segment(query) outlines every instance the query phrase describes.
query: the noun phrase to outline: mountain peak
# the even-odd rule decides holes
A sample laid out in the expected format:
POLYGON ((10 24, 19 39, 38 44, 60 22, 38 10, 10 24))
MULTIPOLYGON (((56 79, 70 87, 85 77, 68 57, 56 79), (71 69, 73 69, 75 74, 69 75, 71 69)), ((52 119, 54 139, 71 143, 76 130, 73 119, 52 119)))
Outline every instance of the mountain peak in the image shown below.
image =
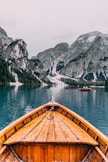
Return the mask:
POLYGON ((102 39, 105 39, 108 40, 108 34, 104 34, 98 31, 89 32, 89 33, 84 34, 78 37, 77 41, 81 43, 82 42, 83 43, 85 41, 85 42, 90 43, 90 42, 93 42, 96 38, 102 38, 102 39), (83 41, 83 42, 82 41, 83 41))
POLYGON ((98 31, 89 32, 89 33, 84 34, 78 37, 77 41, 81 43, 82 42, 83 43, 84 41, 89 43, 89 42, 91 42, 96 39, 95 38, 96 38, 103 35, 101 32, 98 32, 98 31), (83 41, 83 42, 82 41, 83 41))
POLYGON ((0 35, 8 36, 7 35, 7 34, 4 29, 3 30, 0 26, 0 35))

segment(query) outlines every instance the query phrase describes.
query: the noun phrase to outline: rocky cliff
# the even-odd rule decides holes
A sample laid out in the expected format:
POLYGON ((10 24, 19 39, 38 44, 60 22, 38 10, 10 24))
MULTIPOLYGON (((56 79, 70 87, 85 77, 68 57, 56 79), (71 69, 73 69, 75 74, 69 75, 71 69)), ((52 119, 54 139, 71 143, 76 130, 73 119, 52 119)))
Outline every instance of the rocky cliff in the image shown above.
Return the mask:
POLYGON ((108 76, 108 36, 98 32, 91 32, 93 33, 88 33, 81 36, 72 44, 67 54, 67 55, 64 56, 64 68, 59 72, 62 73, 64 75, 66 75, 73 78, 94 81, 105 80, 108 76))
POLYGON ((108 75, 108 36, 107 34, 103 34, 99 32, 95 31, 96 32, 92 32, 79 36, 79 38, 70 46, 66 43, 62 43, 53 48, 40 53, 35 57, 33 57, 41 62, 43 66, 43 70, 46 72, 47 76, 50 75, 50 76, 54 75, 54 66, 56 63, 55 71, 55 75, 61 75, 61 78, 68 78, 78 81, 76 82, 83 81, 87 82, 88 81, 92 83, 103 81, 107 79, 108 75))
POLYGON ((27 84, 35 84, 40 85, 40 81, 36 78, 38 77, 34 75, 29 68, 30 60, 28 58, 28 53, 26 48, 26 44, 22 39, 16 40, 11 39, 13 38, 9 38, 5 31, 1 28, 0 29, 0 68, 0 83, 17 82, 17 83, 21 82, 27 84))
POLYGON ((72 45, 68 45, 68 43, 62 43, 58 44, 54 47, 39 53, 35 56, 30 59, 28 59, 28 53, 26 47, 26 43, 21 39, 17 40, 13 40, 13 39, 8 37, 5 31, 1 28, 0 29, 0 68, 1 66, 0 75, 0 82, 4 82, 2 77, 6 78, 4 80, 9 82, 14 81, 26 83, 31 83, 39 85, 43 83, 52 84, 52 83, 56 84, 60 84, 64 82, 69 82, 73 83, 74 82, 78 83, 83 81, 86 82, 90 82, 90 84, 94 84, 98 82, 104 82, 108 77, 108 36, 107 34, 103 34, 97 31, 88 33, 80 36, 76 40, 72 45), (4 63, 4 65, 1 64, 4 63))

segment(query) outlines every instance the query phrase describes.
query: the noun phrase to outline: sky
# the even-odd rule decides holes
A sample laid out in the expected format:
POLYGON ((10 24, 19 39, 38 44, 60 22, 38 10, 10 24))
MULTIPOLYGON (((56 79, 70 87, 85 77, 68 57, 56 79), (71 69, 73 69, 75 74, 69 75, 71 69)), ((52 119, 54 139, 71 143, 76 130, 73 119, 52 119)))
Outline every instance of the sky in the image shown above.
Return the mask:
POLYGON ((22 39, 26 42, 29 55, 30 58, 47 49, 51 48, 55 46, 59 43, 66 42, 70 45, 81 35, 89 32, 96 31, 102 32, 104 34, 108 34, 108 0, 0 0, 0 27, 1 27, 7 32, 8 36, 14 39, 22 39))

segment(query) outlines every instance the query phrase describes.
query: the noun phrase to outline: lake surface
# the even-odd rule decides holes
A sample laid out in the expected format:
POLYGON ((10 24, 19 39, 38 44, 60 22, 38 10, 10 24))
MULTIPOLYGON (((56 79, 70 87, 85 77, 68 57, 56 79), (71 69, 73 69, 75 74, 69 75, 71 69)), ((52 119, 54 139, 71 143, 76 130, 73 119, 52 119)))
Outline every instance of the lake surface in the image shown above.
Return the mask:
POLYGON ((77 89, 65 89, 60 87, 42 88, 35 88, 27 86, 13 87, 15 86, 0 86, 0 129, 4 128, 6 126, 13 121, 37 107, 48 102, 52 100, 52 99, 66 106, 77 113, 83 117, 96 127, 101 131, 107 136, 108 136, 108 91, 103 88, 97 88, 91 91, 86 92, 82 92, 77 89))

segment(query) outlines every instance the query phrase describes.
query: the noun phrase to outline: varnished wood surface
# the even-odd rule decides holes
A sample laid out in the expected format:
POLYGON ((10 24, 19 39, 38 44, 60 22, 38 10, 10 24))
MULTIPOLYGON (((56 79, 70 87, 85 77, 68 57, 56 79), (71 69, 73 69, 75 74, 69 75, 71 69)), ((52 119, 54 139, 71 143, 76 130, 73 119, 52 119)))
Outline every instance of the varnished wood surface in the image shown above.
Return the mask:
POLYGON ((89 123, 78 115, 65 107, 57 103, 53 102, 54 103, 48 103, 39 107, 28 114, 22 117, 1 131, 0 132, 0 160, 1 162, 1 157, 5 157, 3 162, 5 162, 5 158, 6 158, 8 153, 9 162, 12 162, 12 158, 16 157, 14 153, 9 149, 10 145, 14 148, 16 152, 22 160, 29 162, 31 158, 33 162, 44 162, 48 162, 53 161, 58 159, 59 162, 64 161, 66 162, 71 161, 75 162, 79 160, 80 162, 84 157, 85 161, 93 162, 98 159, 98 162, 108 161, 108 139, 99 131, 89 123), (51 110, 53 106, 55 110, 51 110))
POLYGON ((20 162, 21 161, 17 155, 15 154, 14 153, 10 147, 6 147, 5 151, 1 154, 0 155, 0 162, 20 162))
POLYGON ((71 121, 67 118, 58 112, 56 111, 52 111, 41 115, 35 119, 34 119, 26 125, 23 127, 6 141, 5 144, 11 144, 21 142, 53 142, 72 143, 82 143, 94 145, 95 145, 99 144, 93 139, 83 130, 77 125, 72 121, 71 121), (50 113, 52 117, 48 117, 48 115, 50 116, 48 113, 50 113))
POLYGON ((82 145, 76 144, 65 144, 61 143, 57 144, 47 143, 40 143, 36 144, 29 143, 29 145, 26 144, 26 145, 20 143, 19 145, 14 145, 13 147, 16 152, 20 158, 21 159, 25 162, 55 162, 81 162, 87 153, 90 148, 90 146, 83 144, 82 145))

